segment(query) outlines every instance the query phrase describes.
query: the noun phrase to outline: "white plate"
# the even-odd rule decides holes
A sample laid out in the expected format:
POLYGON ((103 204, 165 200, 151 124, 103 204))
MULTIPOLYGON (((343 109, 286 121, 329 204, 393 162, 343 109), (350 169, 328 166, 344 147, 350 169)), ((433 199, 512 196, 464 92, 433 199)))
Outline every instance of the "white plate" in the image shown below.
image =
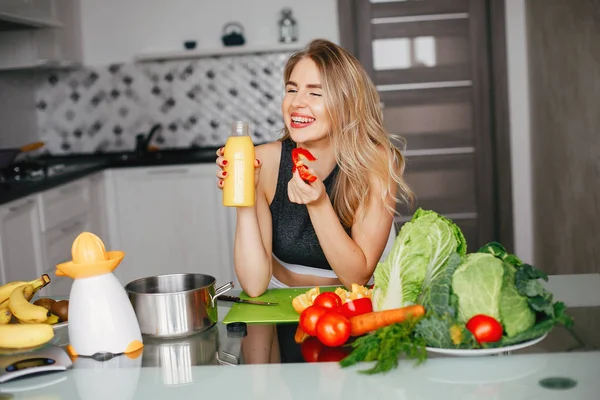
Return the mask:
POLYGON ((545 339, 548 334, 547 333, 539 337, 532 340, 509 346, 496 348, 476 349, 448 349, 442 348, 426 347, 427 351, 440 354, 446 355, 466 357, 473 356, 481 356, 496 355, 518 350, 535 345, 545 339))

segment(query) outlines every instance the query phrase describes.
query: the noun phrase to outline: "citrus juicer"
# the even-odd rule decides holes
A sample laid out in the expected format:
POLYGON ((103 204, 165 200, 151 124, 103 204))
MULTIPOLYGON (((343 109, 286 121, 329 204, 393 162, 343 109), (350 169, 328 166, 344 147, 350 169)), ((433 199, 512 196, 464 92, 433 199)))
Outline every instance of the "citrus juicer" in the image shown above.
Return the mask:
POLYGON ((74 280, 70 293, 68 312, 69 317, 68 330, 70 343, 66 348, 72 358, 79 356, 107 359, 118 354, 134 354, 143 347, 142 336, 136 316, 131 303, 123 287, 113 273, 124 257, 124 251, 106 251, 104 244, 98 236, 89 232, 82 232, 74 241, 72 247, 72 260, 56 265, 56 275, 70 277, 74 280))

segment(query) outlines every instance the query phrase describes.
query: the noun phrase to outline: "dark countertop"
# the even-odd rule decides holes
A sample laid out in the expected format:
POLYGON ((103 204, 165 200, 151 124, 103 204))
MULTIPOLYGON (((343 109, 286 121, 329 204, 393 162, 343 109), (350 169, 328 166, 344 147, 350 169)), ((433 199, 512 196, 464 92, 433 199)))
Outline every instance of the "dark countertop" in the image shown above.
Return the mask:
POLYGON ((169 149, 146 153, 139 155, 134 152, 122 152, 66 155, 62 156, 41 156, 31 161, 48 167, 57 166, 64 166, 59 173, 50 176, 50 174, 34 179, 27 179, 16 182, 0 182, 0 204, 7 203, 29 195, 56 187, 109 168, 122 168, 160 166, 184 164, 205 163, 214 163, 216 159, 216 152, 219 147, 209 148, 175 149, 169 149))

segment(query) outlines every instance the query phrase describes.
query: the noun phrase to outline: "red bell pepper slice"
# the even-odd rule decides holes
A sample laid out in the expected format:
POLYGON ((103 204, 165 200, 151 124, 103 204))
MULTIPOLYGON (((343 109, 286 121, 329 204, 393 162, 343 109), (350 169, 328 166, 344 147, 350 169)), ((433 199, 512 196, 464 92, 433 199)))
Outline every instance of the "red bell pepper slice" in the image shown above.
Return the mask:
POLYGON ((355 316, 371 312, 373 311, 371 298, 366 297, 348 301, 338 308, 338 311, 347 318, 351 318, 355 316))
MULTIPOLYGON (((311 183, 315 181, 316 181, 317 177, 313 175, 308 171, 308 167, 304 165, 299 165, 297 169, 299 170, 300 177, 306 182, 311 183)), ((293 166, 292 170, 293 174, 296 170, 296 166, 293 166)))
POLYGON ((301 148, 294 148, 292 151, 292 159, 293 163, 292 172, 294 173, 298 170, 301 178, 305 181, 311 183, 316 181, 317 177, 313 175, 308 171, 308 167, 303 163, 306 161, 315 161, 316 159, 307 149, 301 148))
POLYGON ((316 161, 316 158, 311 154, 309 150, 302 148, 297 147, 292 150, 292 160, 295 165, 296 165, 300 162, 307 161, 316 161))

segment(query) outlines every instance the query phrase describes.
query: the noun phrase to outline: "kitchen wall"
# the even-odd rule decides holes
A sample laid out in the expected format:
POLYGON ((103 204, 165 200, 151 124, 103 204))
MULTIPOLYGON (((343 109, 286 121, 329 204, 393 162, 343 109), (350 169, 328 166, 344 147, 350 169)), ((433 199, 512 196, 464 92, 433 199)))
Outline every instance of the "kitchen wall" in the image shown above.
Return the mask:
POLYGON ((199 49, 220 48, 223 25, 230 21, 238 21, 245 27, 244 32, 248 45, 257 46, 274 45, 278 43, 277 22, 282 8, 290 6, 299 26, 299 43, 307 43, 311 38, 322 37, 338 43, 339 39, 337 16, 337 0, 305 0, 299 3, 286 0, 144 0, 81 0, 83 53, 84 61, 87 65, 103 65, 116 62, 130 62, 135 54, 143 52, 182 50, 184 40, 197 40, 199 49))
POLYGON ((33 142, 38 140, 40 136, 36 119, 35 105, 35 97, 37 86, 37 81, 34 74, 30 71, 14 71, 10 72, 0 73, 0 120, 2 124, 0 128, 0 147, 4 148, 11 147, 19 147, 27 143, 33 142))
POLYGON ((283 87, 282 70, 291 53, 282 52, 257 55, 243 55, 162 62, 134 63, 130 62, 61 72, 56 71, 46 74, 36 92, 37 118, 41 135, 46 144, 46 149, 53 154, 132 150, 135 146, 135 134, 148 132, 153 124, 160 123, 164 128, 153 139, 153 144, 163 147, 219 146, 225 143, 232 121, 239 119, 249 121, 254 144, 276 139, 283 127, 280 109, 283 87))
POLYGON ((531 140, 533 167, 533 219, 536 235, 534 244, 535 258, 540 267, 550 273, 600 273, 600 115, 598 108, 600 91, 600 2, 593 0, 527 0, 527 16, 530 77, 531 109, 531 140))

